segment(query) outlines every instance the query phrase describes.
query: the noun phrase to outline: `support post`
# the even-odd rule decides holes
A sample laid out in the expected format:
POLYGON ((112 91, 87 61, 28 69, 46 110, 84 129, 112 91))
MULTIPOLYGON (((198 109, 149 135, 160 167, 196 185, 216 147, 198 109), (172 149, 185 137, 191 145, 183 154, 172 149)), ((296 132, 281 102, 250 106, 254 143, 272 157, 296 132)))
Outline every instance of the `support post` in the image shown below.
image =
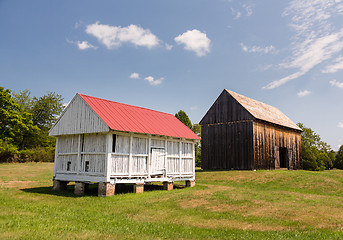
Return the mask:
POLYGON ((133 188, 133 192, 136 193, 143 193, 144 191, 144 183, 138 183, 134 184, 133 188))
POLYGON ((66 190, 67 188, 68 181, 67 183, 67 181, 53 180, 53 186, 52 190, 55 191, 66 190))
POLYGON ((195 185, 195 180, 187 180, 186 183, 186 187, 194 187, 195 185))
POLYGON ((168 191, 173 190, 173 182, 163 182, 163 190, 167 190, 168 191))
POLYGON ((109 182, 110 180, 112 164, 112 153, 113 137, 113 133, 108 133, 106 137, 107 141, 107 152, 105 160, 106 158, 105 170, 106 178, 106 182, 109 182))
POLYGON ((74 193, 76 195, 85 195, 86 185, 86 183, 82 182, 75 182, 74 193))
POLYGON ((99 182, 98 189, 98 196, 102 197, 113 196, 115 193, 115 184, 111 184, 110 182, 99 182))

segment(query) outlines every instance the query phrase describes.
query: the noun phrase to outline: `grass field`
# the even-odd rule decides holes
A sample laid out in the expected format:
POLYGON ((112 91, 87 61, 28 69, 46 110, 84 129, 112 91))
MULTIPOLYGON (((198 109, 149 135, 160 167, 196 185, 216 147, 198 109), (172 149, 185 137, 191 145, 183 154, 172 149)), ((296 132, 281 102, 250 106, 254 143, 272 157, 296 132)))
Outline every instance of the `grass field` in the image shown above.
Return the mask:
POLYGON ((66 192, 51 192, 53 163, 26 163, 24 164, 0 164, 0 239, 171 239, 343 239, 343 171, 335 170, 320 172, 298 171, 242 171, 196 172, 197 187, 193 188, 183 188, 183 182, 173 191, 158 190, 160 186, 154 186, 157 190, 147 191, 142 194, 130 193, 130 188, 117 189, 123 192, 129 191, 129 193, 118 194, 112 197, 102 198, 96 196, 96 188, 91 188, 88 195, 81 197, 73 196, 73 183, 66 192))

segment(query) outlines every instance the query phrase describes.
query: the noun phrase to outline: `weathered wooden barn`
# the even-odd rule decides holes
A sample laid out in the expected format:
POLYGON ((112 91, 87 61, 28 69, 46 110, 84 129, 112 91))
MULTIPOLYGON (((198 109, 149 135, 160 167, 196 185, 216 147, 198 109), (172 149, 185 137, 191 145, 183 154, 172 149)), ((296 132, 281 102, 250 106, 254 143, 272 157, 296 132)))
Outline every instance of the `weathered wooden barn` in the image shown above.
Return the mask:
POLYGON ((195 186, 195 174, 194 145, 200 138, 176 118, 172 115, 152 110, 97 98, 80 94, 76 95, 51 129, 49 134, 56 137, 56 147, 53 179, 54 183, 53 189, 57 190, 66 188, 68 182, 75 182, 75 194, 83 195, 88 183, 99 183, 98 195, 103 196, 114 195, 115 185, 119 183, 134 183, 134 192, 143 192, 144 184, 157 181, 163 182, 165 189, 172 190, 174 181, 186 181, 186 186, 195 186))
POLYGON ((301 154, 301 134, 302 130, 280 111, 276 108, 228 90, 224 89, 220 95, 200 122, 202 128, 201 135, 202 139, 201 146, 202 144, 201 160, 203 169, 248 169, 252 170, 257 169, 278 169, 282 168, 295 169, 302 169, 301 154))

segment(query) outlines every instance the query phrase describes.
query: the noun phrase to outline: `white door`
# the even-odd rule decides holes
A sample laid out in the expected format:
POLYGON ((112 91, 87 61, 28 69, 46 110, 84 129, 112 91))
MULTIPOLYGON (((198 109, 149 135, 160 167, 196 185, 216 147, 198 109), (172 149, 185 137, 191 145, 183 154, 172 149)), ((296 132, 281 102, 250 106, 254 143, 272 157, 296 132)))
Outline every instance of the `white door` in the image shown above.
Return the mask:
POLYGON ((152 148, 151 151, 150 171, 150 174, 153 175, 159 175, 164 173, 165 171, 165 149, 161 148, 152 148))

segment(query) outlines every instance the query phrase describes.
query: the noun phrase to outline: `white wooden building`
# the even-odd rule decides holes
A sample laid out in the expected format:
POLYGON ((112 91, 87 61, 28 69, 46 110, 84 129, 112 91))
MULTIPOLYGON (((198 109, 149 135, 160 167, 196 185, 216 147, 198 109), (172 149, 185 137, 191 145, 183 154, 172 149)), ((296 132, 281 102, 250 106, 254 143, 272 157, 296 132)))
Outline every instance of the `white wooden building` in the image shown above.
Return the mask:
POLYGON ((152 110, 97 98, 80 94, 76 95, 50 130, 49 135, 56 137, 56 145, 54 171, 53 177, 55 190, 66 188, 68 182, 75 182, 75 194, 83 195, 87 183, 99 183, 98 193, 102 196, 114 195, 115 184, 122 183, 133 183, 135 192, 142 192, 146 183, 158 181, 164 183, 164 188, 170 190, 173 186, 173 181, 186 181, 186 186, 195 186, 195 160, 194 145, 200 138, 172 115, 152 110))

